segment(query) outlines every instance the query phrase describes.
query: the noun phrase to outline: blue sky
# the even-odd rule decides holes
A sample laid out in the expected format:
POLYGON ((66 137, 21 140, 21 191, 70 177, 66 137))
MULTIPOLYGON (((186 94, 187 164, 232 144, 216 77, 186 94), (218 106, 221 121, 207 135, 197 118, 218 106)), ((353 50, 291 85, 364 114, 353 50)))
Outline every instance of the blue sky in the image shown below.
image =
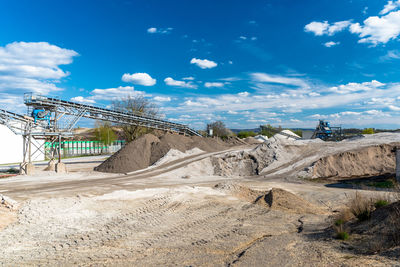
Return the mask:
POLYGON ((230 128, 252 128, 266 123, 288 127, 314 127, 319 119, 325 119, 334 124, 346 127, 359 127, 400 128, 400 0, 306 1, 283 0, 255 1, 183 1, 122 0, 118 1, 43 1, 0 1, 0 107, 14 111, 25 112, 21 96, 27 91, 79 102, 107 106, 113 99, 131 95, 142 95, 156 103, 169 120, 186 124, 202 130, 207 123, 222 119, 230 128))

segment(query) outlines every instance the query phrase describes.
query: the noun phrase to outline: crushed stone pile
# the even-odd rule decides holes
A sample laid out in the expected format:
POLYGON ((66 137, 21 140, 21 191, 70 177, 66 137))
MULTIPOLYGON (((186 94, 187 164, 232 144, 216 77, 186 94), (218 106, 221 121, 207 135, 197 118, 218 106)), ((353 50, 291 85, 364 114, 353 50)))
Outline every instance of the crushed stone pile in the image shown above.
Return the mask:
POLYGON ((313 163, 310 167, 306 168, 304 172, 302 172, 302 176, 308 178, 328 178, 343 179, 355 177, 374 176, 391 173, 395 173, 395 155, 394 151, 395 145, 381 144, 383 145, 372 146, 356 150, 338 153, 321 158, 313 163))
POLYGON ((152 165, 162 158, 172 149, 177 150, 181 152, 185 152, 194 148, 197 148, 203 151, 212 152, 226 149, 233 145, 235 145, 237 141, 234 139, 230 139, 226 142, 216 138, 206 138, 194 136, 190 137, 169 133, 167 133, 158 137, 152 134, 147 134, 129 143, 101 164, 95 168, 96 171, 112 173, 126 173, 146 168, 152 165))
POLYGON ((215 175, 224 176, 244 176, 259 175, 266 171, 270 168, 274 167, 274 163, 278 162, 285 162, 291 159, 294 155, 289 148, 284 147, 279 139, 272 139, 259 145, 253 149, 227 153, 223 155, 213 157, 212 161, 214 168, 215 175))

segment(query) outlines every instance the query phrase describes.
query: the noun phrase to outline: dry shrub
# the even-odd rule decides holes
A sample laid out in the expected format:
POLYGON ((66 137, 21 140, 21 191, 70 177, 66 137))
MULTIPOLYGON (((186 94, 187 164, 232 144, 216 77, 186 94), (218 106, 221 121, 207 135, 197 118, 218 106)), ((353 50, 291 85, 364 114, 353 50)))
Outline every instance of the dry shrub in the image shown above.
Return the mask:
POLYGON ((396 207, 394 207, 394 211, 390 216, 389 222, 390 226, 390 237, 392 238, 395 245, 400 245, 400 207, 398 206, 396 207))
POLYGON ((374 201, 372 198, 368 198, 364 196, 358 192, 356 192, 353 198, 349 201, 348 206, 349 211, 360 221, 364 221, 369 219, 371 215, 371 213, 374 209, 374 201))

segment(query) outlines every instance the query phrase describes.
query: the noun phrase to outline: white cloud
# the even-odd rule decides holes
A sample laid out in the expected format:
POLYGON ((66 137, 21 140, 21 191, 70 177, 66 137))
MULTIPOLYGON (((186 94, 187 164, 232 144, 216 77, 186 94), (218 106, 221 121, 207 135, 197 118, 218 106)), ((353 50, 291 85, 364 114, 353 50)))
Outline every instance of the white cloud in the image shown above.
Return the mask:
POLYGON ((320 36, 324 35, 329 27, 329 25, 327 21, 323 22, 315 22, 315 21, 306 25, 304 29, 307 32, 311 32, 318 36, 320 36))
POLYGON ((251 37, 251 40, 254 41, 258 39, 257 37, 251 37))
POLYGON ((81 96, 79 96, 71 98, 71 101, 74 102, 82 103, 87 104, 94 104, 95 102, 95 100, 89 98, 85 98, 81 96))
POLYGON ((324 42, 324 46, 329 47, 327 48, 338 45, 341 43, 339 42, 330 41, 325 43, 324 42))
POLYGON ((238 113, 238 112, 230 110, 226 113, 233 115, 239 114, 238 113))
POLYGON ((95 89, 91 92, 92 96, 88 98, 90 99, 97 100, 109 100, 121 98, 128 96, 140 96, 138 95, 144 96, 146 92, 140 91, 136 91, 133 86, 120 86, 116 88, 99 89, 95 89))
POLYGON ((61 70, 60 65, 71 64, 74 57, 79 55, 75 51, 58 47, 45 42, 16 42, 5 45, 5 47, 0 47, 0 88, 5 88, 0 90, 16 91, 30 91, 42 94, 47 94, 53 91, 58 91, 63 90, 55 85, 59 81, 70 74, 61 70))
POLYGON ((361 26, 360 23, 355 23, 351 25, 350 30, 351 33, 358 34, 360 38, 359 43, 370 43, 376 45, 382 43, 386 43, 391 40, 397 38, 400 33, 400 10, 395 12, 391 12, 386 15, 381 17, 375 16, 368 17, 361 26))
POLYGON ((253 81, 257 82, 268 83, 273 83, 286 85, 290 85, 302 87, 309 87, 309 85, 302 79, 298 78, 286 77, 277 75, 273 75, 265 73, 251 73, 250 75, 253 81))
POLYGON ((185 88, 189 88, 196 89, 197 87, 197 85, 196 85, 189 81, 189 82, 182 81, 176 80, 170 77, 167 77, 164 81, 167 85, 172 86, 180 87, 185 88))
POLYGON ((389 60, 395 60, 400 59, 400 52, 396 50, 391 50, 387 52, 387 54, 381 57, 379 58, 384 61, 389 60))
POLYGON ((172 33, 170 32, 174 29, 170 27, 166 28, 158 28, 152 27, 147 29, 147 32, 151 34, 157 34, 155 33, 162 34, 167 34, 172 33))
POLYGON ((368 91, 384 86, 385 84, 378 82, 380 81, 372 80, 371 82, 357 83, 350 83, 333 87, 332 86, 329 90, 336 93, 343 94, 344 94, 361 91, 368 91))
POLYGON ((341 21, 330 24, 326 21, 322 22, 317 22, 315 21, 308 24, 303 29, 307 32, 311 32, 315 34, 317 36, 327 35, 331 36, 338 32, 342 31, 351 25, 350 21, 346 20, 347 21, 341 21))
POLYGON ((145 73, 136 73, 132 74, 126 73, 122 76, 122 81, 127 82, 132 82, 130 83, 146 86, 152 86, 156 84, 156 79, 153 79, 149 74, 145 73))
POLYGON ((241 96, 246 97, 250 95, 250 93, 246 91, 242 92, 239 92, 238 95, 241 96))
POLYGON ((215 62, 210 60, 204 59, 202 59, 192 58, 190 62, 191 64, 195 64, 196 65, 202 69, 212 68, 217 67, 218 64, 215 62))
POLYGON ((389 105, 388 108, 393 111, 400 111, 400 107, 392 105, 389 105))
POLYGON ((193 81, 195 78, 191 76, 182 78, 184 80, 186 80, 193 81))
POLYGON ((208 88, 215 87, 223 87, 224 85, 224 83, 220 82, 207 82, 203 85, 208 88))
POLYGON ((388 3, 384 6, 383 10, 381 10, 379 14, 382 15, 383 15, 391 11, 399 8, 400 6, 400 0, 396 0, 398 1, 388 1, 388 3))
POLYGON ((170 97, 156 96, 153 98, 155 101, 162 102, 167 102, 171 101, 171 98, 170 97))

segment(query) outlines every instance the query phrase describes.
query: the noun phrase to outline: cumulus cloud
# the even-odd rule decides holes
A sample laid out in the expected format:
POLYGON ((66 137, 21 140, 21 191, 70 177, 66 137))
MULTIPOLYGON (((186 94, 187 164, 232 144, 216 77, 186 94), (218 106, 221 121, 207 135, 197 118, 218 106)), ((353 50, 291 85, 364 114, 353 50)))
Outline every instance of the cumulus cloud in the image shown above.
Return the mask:
POLYGON ((191 64, 195 64, 196 65, 202 69, 205 69, 217 67, 218 64, 215 62, 210 60, 204 59, 202 59, 192 58, 190 62, 191 64))
POLYGON ((330 47, 335 46, 340 44, 340 42, 329 41, 329 42, 324 43, 324 46, 329 48, 330 47))
POLYGON ((389 12, 399 8, 400 6, 400 0, 396 0, 398 1, 388 1, 388 2, 380 12, 379 14, 382 15, 387 14, 389 12))
POLYGON ((359 36, 359 43, 367 43, 375 46, 379 44, 384 44, 391 40, 396 39, 400 34, 400 10, 394 11, 400 7, 400 0, 396 1, 389 1, 382 11, 380 13, 381 16, 371 16, 364 20, 363 23, 354 23, 350 20, 341 21, 331 24, 326 21, 322 22, 313 21, 305 26, 304 29, 307 32, 311 32, 318 36, 327 35, 331 36, 338 32, 348 29, 350 32, 359 36))
POLYGON ((171 98, 170 97, 156 96, 153 98, 155 101, 162 102, 167 102, 171 101, 171 98))
POLYGON ((350 26, 350 32, 356 34, 361 38, 358 42, 361 43, 370 43, 376 45, 382 43, 386 43, 391 40, 397 38, 400 33, 400 11, 394 11, 396 12, 391 12, 384 16, 380 17, 376 16, 372 16, 363 21, 363 26, 359 23, 355 23, 350 26))
POLYGON ((170 77, 168 77, 164 79, 165 84, 171 86, 186 88, 190 88, 195 89, 197 88, 197 85, 196 85, 189 81, 189 82, 182 81, 176 80, 170 77))
POLYGON ((208 88, 215 87, 223 87, 224 85, 224 83, 220 82, 207 82, 203 85, 208 88))
POLYGON ((315 34, 317 36, 327 35, 331 36, 338 32, 342 31, 348 27, 350 26, 351 22, 347 20, 345 21, 341 21, 330 24, 327 21, 321 22, 314 21, 308 24, 303 29, 307 32, 311 32, 315 34))
POLYGON ((5 47, 0 47, 0 87, 7 90, 24 91, 30 91, 42 94, 47 94, 53 91, 58 91, 63 90, 55 85, 63 78, 70 74, 62 70, 59 66, 72 63, 73 57, 78 56, 78 53, 72 50, 66 49, 44 42, 15 42, 6 45, 5 47))
POLYGON ((147 30, 148 33, 156 33, 157 32, 157 28, 153 27, 149 28, 147 30))
POLYGON ((126 73, 122 76, 122 81, 127 82, 132 82, 130 83, 146 86, 152 86, 156 84, 156 79, 153 79, 149 74, 145 73, 136 73, 132 74, 126 73))
POLYGON ((385 84, 375 80, 370 81, 372 82, 354 83, 350 83, 333 87, 332 87, 328 90, 341 94, 345 94, 355 92, 364 91, 368 91, 384 86, 385 84))

